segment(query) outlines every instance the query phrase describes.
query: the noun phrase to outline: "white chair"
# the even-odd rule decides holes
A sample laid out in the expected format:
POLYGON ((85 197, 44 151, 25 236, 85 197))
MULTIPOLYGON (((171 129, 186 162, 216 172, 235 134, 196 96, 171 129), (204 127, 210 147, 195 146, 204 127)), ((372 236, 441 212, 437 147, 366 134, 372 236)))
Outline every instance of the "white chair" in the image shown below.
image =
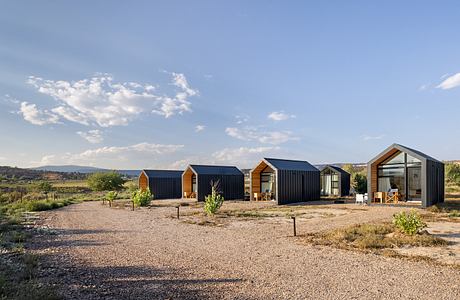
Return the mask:
POLYGON ((361 203, 359 204, 364 204, 365 195, 361 194, 356 194, 356 204, 361 203))
POLYGON ((363 203, 364 201, 363 205, 364 203, 369 204, 369 200, 368 193, 366 193, 365 192, 364 197, 363 203))

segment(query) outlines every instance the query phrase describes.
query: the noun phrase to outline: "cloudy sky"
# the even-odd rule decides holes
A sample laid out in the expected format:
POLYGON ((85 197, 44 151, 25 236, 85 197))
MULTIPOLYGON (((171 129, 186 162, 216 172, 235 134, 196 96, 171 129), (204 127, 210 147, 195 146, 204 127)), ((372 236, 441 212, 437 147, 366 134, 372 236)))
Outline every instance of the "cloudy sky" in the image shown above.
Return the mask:
POLYGON ((235 164, 241 167, 250 167, 263 156, 309 160, 313 163, 366 162, 394 141, 418 149, 439 159, 460 159, 460 35, 460 4, 456 1, 393 1, 377 4, 370 1, 128 1, 12 1, 0 3, 0 164, 23 167, 63 164, 89 165, 110 168, 181 168, 190 163, 235 164))

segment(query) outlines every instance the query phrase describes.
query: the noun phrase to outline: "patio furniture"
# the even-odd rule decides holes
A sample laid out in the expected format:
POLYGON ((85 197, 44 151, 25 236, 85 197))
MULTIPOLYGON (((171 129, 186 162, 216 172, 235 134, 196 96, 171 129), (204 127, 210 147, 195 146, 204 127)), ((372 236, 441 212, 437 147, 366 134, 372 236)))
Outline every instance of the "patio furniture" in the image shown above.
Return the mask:
POLYGON ((364 204, 364 194, 356 194, 356 202, 354 203, 359 204, 364 204))
POLYGON ((397 189, 391 189, 388 193, 385 200, 386 203, 390 203, 391 202, 396 203, 400 200, 400 196, 401 196, 397 189))
POLYGON ((374 192, 373 202, 377 202, 378 199, 380 203, 383 203, 386 199, 386 193, 384 192, 374 192))
POLYGON ((368 193, 365 193, 364 196, 364 203, 367 204, 368 204, 369 200, 368 193))
POLYGON ((254 200, 257 201, 259 200, 259 196, 258 193, 254 193, 254 200))

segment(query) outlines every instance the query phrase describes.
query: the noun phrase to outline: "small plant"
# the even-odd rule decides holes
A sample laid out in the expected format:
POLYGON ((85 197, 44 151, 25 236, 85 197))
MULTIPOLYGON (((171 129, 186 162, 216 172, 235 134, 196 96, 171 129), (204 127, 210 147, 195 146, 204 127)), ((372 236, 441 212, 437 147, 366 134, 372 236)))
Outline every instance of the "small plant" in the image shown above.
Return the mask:
POLYGON ((211 195, 206 196, 205 199, 204 209, 207 214, 210 215, 214 215, 219 209, 222 205, 224 201, 224 197, 223 196, 219 194, 219 181, 215 182, 216 183, 211 182, 211 195))
POLYGON ((153 198, 153 196, 150 191, 149 189, 142 190, 140 189, 132 193, 132 199, 135 206, 146 206, 150 203, 153 198))
POLYGON ((426 223, 423 222, 419 214, 416 211, 412 210, 408 212, 403 211, 394 215, 393 218, 393 224, 401 231, 407 234, 412 235, 419 233, 422 229, 427 227, 426 223))
POLYGON ((112 207, 113 201, 117 198, 118 194, 118 193, 114 191, 110 191, 106 194, 106 198, 109 203, 109 206, 112 207))

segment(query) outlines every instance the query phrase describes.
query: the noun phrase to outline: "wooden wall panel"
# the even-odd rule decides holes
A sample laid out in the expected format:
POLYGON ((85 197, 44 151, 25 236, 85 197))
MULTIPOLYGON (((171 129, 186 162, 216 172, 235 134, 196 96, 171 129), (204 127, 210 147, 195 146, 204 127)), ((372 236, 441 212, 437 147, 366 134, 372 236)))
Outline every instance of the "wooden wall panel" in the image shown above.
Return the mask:
POLYGON ((146 190, 149 185, 147 176, 142 172, 140 176, 139 175, 139 179, 138 184, 140 189, 142 190, 146 190))
MULTIPOLYGON (((188 196, 192 191, 192 177, 194 173, 193 172, 189 167, 184 173, 182 177, 182 192, 184 193, 186 192, 188 196)), ((184 195, 185 194, 181 195, 184 196, 184 195)))

